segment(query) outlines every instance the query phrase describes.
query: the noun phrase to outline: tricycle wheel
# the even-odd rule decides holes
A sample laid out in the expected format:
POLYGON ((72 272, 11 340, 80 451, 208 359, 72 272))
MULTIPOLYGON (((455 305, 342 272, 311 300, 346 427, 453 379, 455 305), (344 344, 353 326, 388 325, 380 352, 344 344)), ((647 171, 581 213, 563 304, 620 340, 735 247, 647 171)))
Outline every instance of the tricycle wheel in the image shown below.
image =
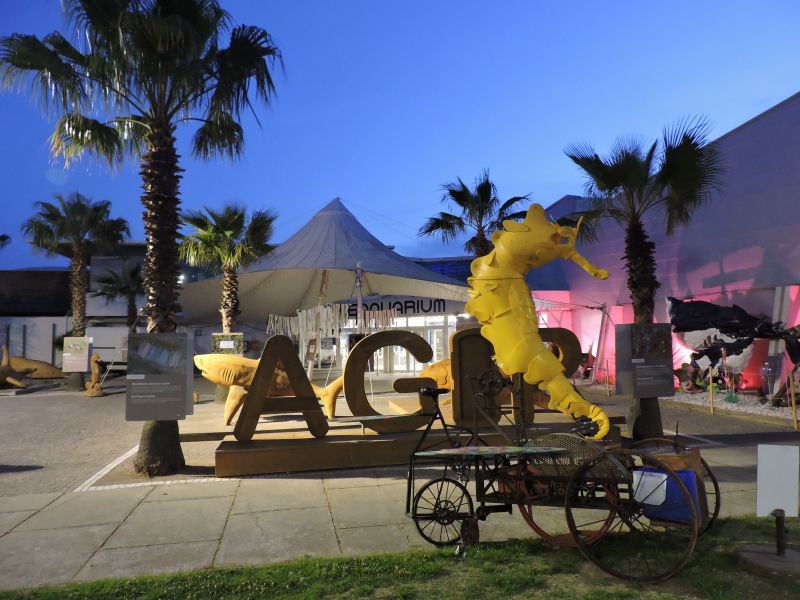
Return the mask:
POLYGON ((690 493, 686 485, 696 486, 694 472, 681 476, 651 455, 635 450, 610 450, 587 460, 575 471, 567 487, 565 508, 567 523, 579 550, 586 558, 611 575, 631 581, 656 582, 672 577, 690 559, 698 537, 699 520, 695 493, 690 493), (591 531, 607 519, 607 511, 613 511, 615 519, 605 535, 590 542, 584 532, 591 531), (595 509, 601 514, 586 518, 587 509, 595 509), (603 492, 612 483, 615 493, 608 496, 603 492))
POLYGON ((474 517, 473 503, 470 494, 463 484, 447 477, 428 481, 417 493, 413 501, 412 517, 420 535, 428 542, 437 546, 444 546, 456 544, 461 538, 461 522, 474 517))
MULTIPOLYGON (((720 511, 720 489, 719 484, 713 472, 707 462, 701 457, 702 473, 700 477, 706 498, 704 514, 700 514, 701 520, 700 529, 698 535, 701 537, 710 530, 717 519, 720 511)), ((679 454, 687 452, 688 448, 666 438, 650 438, 634 442, 630 448, 637 448, 657 455, 663 452, 672 452, 679 454)))
MULTIPOLYGON (((540 537, 552 546, 561 547, 575 547, 577 544, 564 518, 564 512, 562 507, 549 505, 545 502, 549 496, 549 488, 546 478, 540 477, 535 465, 528 465, 528 470, 532 477, 527 477, 523 480, 518 481, 517 494, 521 502, 517 505, 520 513, 528 526, 540 537), (543 504, 537 504, 538 499, 543 504)), ((610 510, 605 512, 606 516, 604 521, 598 511, 592 511, 593 521, 597 520, 595 529, 582 531, 587 543, 592 543, 606 533, 615 519, 615 512, 610 510)), ((605 485, 604 494, 609 496, 613 494, 613 488, 605 485)), ((585 522, 584 515, 575 515, 576 520, 585 522)))

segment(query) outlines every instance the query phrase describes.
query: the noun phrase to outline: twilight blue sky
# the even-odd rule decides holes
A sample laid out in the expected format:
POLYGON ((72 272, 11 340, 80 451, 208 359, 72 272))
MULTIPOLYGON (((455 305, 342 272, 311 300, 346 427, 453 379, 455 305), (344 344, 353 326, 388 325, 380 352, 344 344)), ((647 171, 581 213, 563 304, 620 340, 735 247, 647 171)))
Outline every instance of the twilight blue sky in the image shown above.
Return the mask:
MULTIPOLYGON (((426 217, 442 209, 440 186, 460 176, 468 182, 488 167, 503 199, 528 193, 545 206, 567 193, 581 193, 584 179, 562 152, 568 144, 588 140, 602 153, 620 133, 656 138, 664 125, 690 115, 707 115, 716 137, 800 90, 800 4, 794 0, 637 2, 617 0, 594 1, 358 0, 223 0, 236 24, 256 24, 268 30, 285 56, 285 73, 277 76, 278 97, 271 107, 259 109, 262 128, 246 118, 246 155, 241 161, 198 162, 189 156, 190 127, 178 131, 183 164, 182 200, 186 207, 217 206, 231 199, 255 208, 271 207, 279 214, 274 241, 283 241, 336 195, 374 235, 407 256, 461 255, 460 245, 418 239, 415 233, 426 217)), ((31 253, 18 228, 32 213, 32 203, 77 190, 95 199, 111 199, 115 215, 129 219, 134 239, 143 239, 137 165, 130 161, 115 172, 85 160, 65 171, 61 162, 50 158, 47 141, 54 120, 17 93, 0 93, 0 173, 3 213, 1 232, 13 235, 13 244, 0 252, 0 269, 65 264, 31 253)), ((41 35, 64 28, 59 0, 1 1, 0 36, 16 32, 41 35)))

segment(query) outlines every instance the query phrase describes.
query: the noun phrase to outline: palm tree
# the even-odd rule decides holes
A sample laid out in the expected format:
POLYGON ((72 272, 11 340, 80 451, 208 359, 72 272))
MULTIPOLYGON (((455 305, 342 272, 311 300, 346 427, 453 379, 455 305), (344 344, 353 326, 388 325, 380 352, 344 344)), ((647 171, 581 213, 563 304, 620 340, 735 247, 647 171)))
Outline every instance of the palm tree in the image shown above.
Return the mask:
POLYGON ((476 257, 490 253, 492 246, 489 238, 493 232, 502 228, 502 221, 509 219, 524 219, 525 211, 512 212, 518 203, 528 199, 528 195, 512 197, 501 204, 497 194, 497 189, 490 179, 488 170, 485 170, 480 178, 476 178, 473 191, 459 178, 454 182, 442 185, 443 194, 441 201, 454 203, 459 213, 440 212, 437 216, 428 218, 426 222, 418 231, 419 237, 437 235, 445 242, 451 241, 468 230, 475 232, 464 245, 465 251, 476 257))
POLYGON ((231 333, 237 316, 240 312, 239 305, 237 270, 273 250, 269 243, 276 215, 268 211, 255 211, 247 222, 247 209, 229 203, 218 212, 208 208, 204 211, 188 211, 183 214, 183 221, 196 229, 193 233, 183 238, 180 248, 180 257, 191 266, 207 267, 222 273, 220 309, 223 333, 231 333))
MULTIPOLYGON (((22 224, 22 230, 33 247, 49 256, 64 255, 70 259, 70 281, 72 324, 72 336, 85 336, 86 326, 86 296, 88 289, 88 277, 87 268, 90 256, 93 252, 107 250, 120 243, 129 232, 128 224, 123 218, 110 218, 110 201, 94 202, 78 193, 74 193, 68 199, 56 194, 56 203, 36 202, 37 213, 22 224)), ((78 374, 72 379, 71 387, 79 387, 83 374, 78 374)))
POLYGON ((6 234, 0 234, 0 249, 3 248, 9 244, 11 240, 10 236, 6 234))
POLYGON ((137 309, 136 300, 137 296, 143 294, 143 287, 141 275, 141 265, 137 265, 130 269, 128 264, 123 263, 122 269, 119 273, 109 270, 106 276, 97 279, 101 289, 91 294, 95 297, 103 297, 110 301, 119 298, 124 298, 127 303, 126 323, 128 328, 132 329, 137 320, 137 309))
MULTIPOLYGON (((659 286, 656 276, 655 246, 644 227, 645 214, 656 212, 664 214, 667 235, 688 223, 694 211, 707 200, 712 190, 720 187, 722 168, 716 145, 708 143, 709 126, 704 119, 689 119, 665 129, 661 138, 646 148, 636 139, 621 138, 616 141, 608 157, 602 159, 589 144, 569 146, 566 155, 581 168, 587 177, 586 192, 591 205, 586 214, 590 220, 605 217, 616 221, 625 231, 624 263, 628 274, 627 283, 634 310, 634 324, 648 324, 653 322, 655 293, 659 286)), ((640 399, 632 408, 631 420, 635 437, 658 437, 663 435, 657 399, 640 399)))
MULTIPOLYGON (((242 110, 253 110, 254 99, 268 103, 274 91, 271 67, 281 58, 268 33, 259 27, 241 25, 231 28, 229 15, 213 0, 63 0, 70 32, 75 32, 74 44, 57 31, 40 39, 32 35, 16 34, 0 39, 0 82, 5 87, 16 87, 28 81, 32 97, 59 115, 51 141, 52 152, 70 162, 85 154, 117 164, 128 154, 140 159, 146 250, 143 275, 149 331, 155 333, 175 331, 179 291, 178 246, 180 169, 174 133, 179 124, 199 123, 191 144, 194 154, 205 159, 219 154, 237 158, 243 151, 243 129, 239 122, 242 110), (221 39, 229 32, 228 46, 221 46, 221 39)), ((177 421, 145 422, 135 464, 136 471, 150 476, 172 472, 184 466, 177 421)))

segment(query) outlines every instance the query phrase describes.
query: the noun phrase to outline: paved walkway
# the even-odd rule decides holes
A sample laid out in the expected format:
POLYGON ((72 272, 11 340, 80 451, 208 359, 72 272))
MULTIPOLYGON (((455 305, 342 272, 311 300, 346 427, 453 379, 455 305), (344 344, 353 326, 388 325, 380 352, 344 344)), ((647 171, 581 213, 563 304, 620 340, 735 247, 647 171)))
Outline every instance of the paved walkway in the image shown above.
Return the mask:
MULTIPOLYGON (((411 547, 428 547, 405 514, 405 469, 401 467, 220 480, 199 476, 145 481, 121 478, 112 486, 99 477, 71 491, 0 496, 0 590, 63 582, 176 571, 220 565, 272 563, 305 556, 332 556, 401 551, 411 547)), ((722 488, 722 516, 754 514, 756 443, 798 443, 798 434, 787 429, 721 417, 705 423, 705 416, 669 408, 665 423, 681 420, 681 432, 702 436, 694 440, 718 475, 722 488)), ((481 525, 481 540, 503 540, 534 535, 518 515, 495 514, 481 525)), ((555 511, 556 518, 563 519, 563 511, 555 511)), ((217 444, 214 439, 195 444, 217 444)))
MULTIPOLYGON (((332 556, 397 551, 426 545, 404 513, 405 473, 401 467, 376 470, 356 470, 323 475, 295 476, 138 485, 76 492, 0 497, 0 590, 72 581, 168 572, 219 565, 272 563, 305 556, 332 556)), ((753 480, 733 481, 727 475, 723 485, 723 515, 751 514, 756 504, 753 480)), ((502 540, 533 535, 518 515, 497 514, 481 525, 482 540, 502 540)), ((739 457, 727 449, 708 450, 704 455, 725 470, 725 463, 737 463, 736 473, 741 475, 739 457)))

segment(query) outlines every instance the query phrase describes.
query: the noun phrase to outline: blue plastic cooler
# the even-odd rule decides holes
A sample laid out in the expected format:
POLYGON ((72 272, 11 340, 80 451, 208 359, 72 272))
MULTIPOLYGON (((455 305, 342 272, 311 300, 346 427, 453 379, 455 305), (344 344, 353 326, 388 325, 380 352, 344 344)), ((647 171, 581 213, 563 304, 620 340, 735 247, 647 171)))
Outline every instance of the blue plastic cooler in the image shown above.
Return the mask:
MULTIPOLYGON (((677 483, 670 477, 666 478, 666 498, 662 504, 648 504, 646 500, 643 502, 644 514, 648 519, 680 523, 690 523, 692 519, 691 509, 677 483)), ((697 474, 692 469, 683 469, 674 471, 686 487, 694 503, 698 516, 700 513, 697 480, 697 474)), ((645 467, 637 471, 666 475, 663 470, 645 467)))

